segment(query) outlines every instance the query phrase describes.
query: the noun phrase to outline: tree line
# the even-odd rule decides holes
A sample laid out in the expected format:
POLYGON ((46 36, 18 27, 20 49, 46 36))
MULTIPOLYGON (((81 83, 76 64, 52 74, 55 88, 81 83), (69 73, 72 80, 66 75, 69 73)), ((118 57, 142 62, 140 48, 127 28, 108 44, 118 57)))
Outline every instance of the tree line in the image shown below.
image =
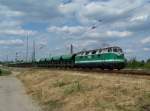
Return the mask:
POLYGON ((139 68, 146 69, 150 69, 150 58, 144 61, 145 60, 138 61, 140 60, 135 59, 137 58, 136 57, 132 58, 132 59, 127 61, 127 68, 133 68, 134 69, 139 68))

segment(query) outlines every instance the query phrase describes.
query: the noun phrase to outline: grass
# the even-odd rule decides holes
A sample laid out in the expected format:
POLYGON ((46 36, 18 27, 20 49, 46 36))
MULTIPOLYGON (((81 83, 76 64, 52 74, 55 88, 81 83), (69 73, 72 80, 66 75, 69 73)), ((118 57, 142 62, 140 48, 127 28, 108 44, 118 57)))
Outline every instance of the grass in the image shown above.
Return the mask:
POLYGON ((71 94, 75 92, 78 92, 83 91, 83 88, 79 81, 74 81, 76 82, 72 82, 71 84, 64 88, 64 94, 67 95, 71 94))
POLYGON ((55 81, 53 85, 55 86, 53 87, 62 87, 68 84, 69 83, 67 83, 62 80, 56 80, 56 83, 55 81))
POLYGON ((101 101, 95 100, 95 107, 96 107, 100 110, 105 110, 103 109, 111 108, 111 110, 113 106, 111 105, 113 104, 108 104, 108 102, 106 101, 101 101))
POLYGON ((57 100, 50 100, 44 104, 47 106, 47 110, 51 109, 49 110, 51 111, 61 108, 63 105, 63 103, 62 103, 57 100))
POLYGON ((138 102, 139 106, 139 111, 150 111, 150 92, 145 92, 141 98, 139 98, 137 102, 138 102))
POLYGON ((6 76, 12 73, 11 72, 11 71, 7 69, 0 69, 0 76, 6 76))
POLYGON ((34 69, 36 70, 29 70, 22 72, 24 73, 17 76, 24 82, 24 83, 27 88, 27 90, 28 94, 32 95, 42 106, 44 110, 45 111, 101 111, 150 111, 150 77, 148 76, 137 76, 106 74, 101 74, 95 73, 91 74, 87 72, 82 72, 82 75, 80 72, 76 71, 70 71, 48 70, 40 70, 34 69))

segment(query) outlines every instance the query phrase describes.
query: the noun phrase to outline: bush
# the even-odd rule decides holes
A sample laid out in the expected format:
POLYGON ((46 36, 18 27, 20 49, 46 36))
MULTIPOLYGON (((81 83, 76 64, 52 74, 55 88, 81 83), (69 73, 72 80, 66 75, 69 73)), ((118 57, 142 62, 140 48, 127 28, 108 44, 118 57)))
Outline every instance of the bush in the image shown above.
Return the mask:
POLYGON ((5 76, 11 74, 11 71, 9 70, 4 69, 0 69, 0 76, 5 76))
POLYGON ((140 61, 136 60, 136 58, 134 58, 130 60, 127 62, 127 68, 131 68, 134 69, 139 68, 146 69, 150 69, 150 59, 149 59, 145 62, 144 60, 140 61))
POLYGON ((144 66, 145 68, 150 69, 150 63, 146 63, 144 66))

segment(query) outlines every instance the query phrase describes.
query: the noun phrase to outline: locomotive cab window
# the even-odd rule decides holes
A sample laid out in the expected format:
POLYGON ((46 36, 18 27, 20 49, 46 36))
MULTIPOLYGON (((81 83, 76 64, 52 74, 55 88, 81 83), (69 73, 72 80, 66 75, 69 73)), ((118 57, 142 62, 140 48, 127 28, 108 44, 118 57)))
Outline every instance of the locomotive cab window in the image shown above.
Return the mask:
POLYGON ((113 52, 118 52, 117 48, 113 48, 113 52))
POLYGON ((112 49, 110 48, 108 48, 108 52, 112 52, 112 49))
POLYGON ((108 49, 104 49, 103 48, 102 53, 107 53, 108 51, 108 49))
POLYGON ((87 55, 90 53, 88 52, 84 53, 87 55))
POLYGON ((100 53, 103 51, 100 49, 99 52, 100 53))
POLYGON ((118 52, 122 53, 122 49, 118 48, 118 52))
POLYGON ((93 51, 92 54, 96 54, 96 51, 93 51))
POLYGON ((118 48, 113 48, 113 52, 118 52, 122 53, 122 49, 118 48))

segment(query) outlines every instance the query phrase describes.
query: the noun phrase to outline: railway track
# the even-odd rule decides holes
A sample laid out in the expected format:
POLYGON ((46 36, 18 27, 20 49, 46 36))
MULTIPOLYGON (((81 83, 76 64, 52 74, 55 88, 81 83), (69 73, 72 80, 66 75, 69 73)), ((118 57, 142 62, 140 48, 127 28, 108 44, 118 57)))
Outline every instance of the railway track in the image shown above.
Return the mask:
POLYGON ((131 75, 147 76, 150 76, 150 70, 137 70, 139 69, 135 70, 137 69, 132 70, 134 69, 130 69, 116 70, 108 70, 94 69, 72 69, 76 71, 89 72, 103 73, 110 74, 118 74, 131 75))
POLYGON ((63 70, 76 71, 84 72, 97 73, 112 74, 121 74, 124 75, 122 74, 127 75, 133 75, 146 76, 150 76, 150 70, 138 69, 129 69, 115 70, 105 70, 97 69, 83 68, 53 68, 39 67, 34 68, 37 69, 42 69, 40 68, 44 69, 48 69, 57 70, 55 69, 59 70, 63 70))
MULTIPOLYGON (((121 70, 118 73, 123 73, 123 74, 133 74, 133 75, 147 75, 147 76, 150 76, 150 70, 139 70, 138 69, 137 70, 135 69, 133 70, 133 69, 124 69, 124 70, 121 70)), ((117 71, 116 72, 117 73, 117 71)), ((115 71, 114 72, 115 72, 115 71)))
POLYGON ((87 68, 71 68, 57 67, 40 67, 28 66, 30 67, 26 66, 28 67, 19 67, 22 68, 27 68, 42 69, 50 69, 55 70, 53 69, 57 70, 55 69, 61 70, 65 70, 76 71, 87 72, 91 72, 89 73, 93 72, 94 74, 94 72, 99 73, 114 74, 120 74, 133 75, 150 76, 150 70, 148 69, 129 69, 115 70, 104 70, 97 68, 91 68, 93 69, 87 68))

